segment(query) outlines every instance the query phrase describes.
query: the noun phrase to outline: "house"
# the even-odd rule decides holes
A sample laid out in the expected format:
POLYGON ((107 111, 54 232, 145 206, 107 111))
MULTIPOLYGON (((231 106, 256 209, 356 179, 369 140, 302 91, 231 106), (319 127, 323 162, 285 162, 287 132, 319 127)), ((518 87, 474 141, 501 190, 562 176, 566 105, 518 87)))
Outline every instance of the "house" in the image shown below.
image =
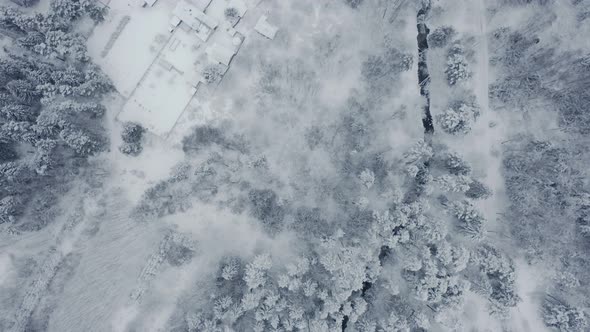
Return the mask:
POLYGON ((158 1, 156 0, 144 0, 144 7, 147 6, 151 7, 158 1))
POLYGON ((273 40, 278 30, 278 28, 268 23, 267 18, 264 14, 258 21, 254 28, 257 32, 266 37, 273 40))
POLYGON ((218 24, 217 20, 207 15, 198 7, 194 4, 185 0, 181 0, 173 11, 174 18, 171 24, 173 28, 177 26, 182 22, 189 26, 193 30, 194 30, 199 38, 206 42, 216 28, 217 28, 218 24))
POLYGON ((188 28, 176 29, 162 49, 153 63, 146 72, 116 118, 121 121, 133 121, 138 123, 155 135, 166 137, 197 92, 201 74, 198 70, 197 63, 204 67, 209 64, 203 41, 195 37, 194 31, 188 28))
MULTIPOLYGON (((165 45, 158 47, 159 51, 156 57, 130 94, 122 110, 117 117, 120 121, 133 121, 139 123, 153 133, 166 138, 173 130, 184 112, 196 103, 200 103, 200 99, 195 97, 198 93, 202 97, 212 93, 220 83, 245 40, 244 34, 237 31, 234 27, 248 9, 245 0, 175 0, 170 2, 161 1, 158 5, 169 5, 173 15, 166 17, 161 27, 168 27, 171 33, 165 45)), ((269 38, 273 39, 278 29, 268 23, 265 16, 258 22, 257 31, 269 38)), ((156 3, 157 0, 142 0, 148 5, 156 3)), ((156 14, 163 11, 148 11, 146 13, 156 14)))
POLYGON ((209 57, 212 61, 217 62, 226 66, 229 66, 232 59, 236 55, 244 40, 244 38, 240 33, 235 33, 231 38, 227 39, 219 40, 207 48, 206 51, 209 57))

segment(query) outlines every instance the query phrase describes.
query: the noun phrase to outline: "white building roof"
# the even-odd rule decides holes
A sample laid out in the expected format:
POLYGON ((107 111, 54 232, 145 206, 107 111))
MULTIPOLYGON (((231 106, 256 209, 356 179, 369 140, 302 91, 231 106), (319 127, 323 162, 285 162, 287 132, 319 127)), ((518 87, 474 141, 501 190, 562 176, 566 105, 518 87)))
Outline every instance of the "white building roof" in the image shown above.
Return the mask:
POLYGON ((185 83, 183 77, 174 70, 168 70, 160 66, 153 66, 146 74, 145 78, 138 86, 116 118, 120 121, 133 121, 139 123, 154 134, 164 137, 169 133, 182 113, 191 100, 196 91, 193 86, 185 83), (161 97, 166 95, 166 99, 161 97))
POLYGON ((181 22, 181 21, 177 16, 173 16, 171 20, 170 19, 170 23, 171 27, 175 27, 174 28, 178 26, 181 22))
POLYGON ((237 54, 240 48, 244 41, 244 36, 232 29, 229 29, 234 31, 233 33, 219 32, 214 36, 210 46, 206 48, 206 52, 210 61, 216 62, 224 65, 228 67, 234 55, 237 54))
POLYGON ((181 0, 177 5, 172 13, 185 23, 195 30, 198 30, 202 23, 211 29, 215 29, 218 24, 216 20, 211 17, 207 16, 203 11, 191 3, 185 0, 181 0))
POLYGON ((212 46, 208 47, 206 51, 211 59, 224 65, 228 66, 232 59, 235 54, 234 50, 228 47, 224 47, 218 43, 214 43, 212 46))
POLYGON ((275 36, 278 30, 278 28, 268 23, 267 18, 264 14, 258 21, 254 28, 255 30, 264 36, 270 39, 274 39, 275 36))
POLYGON ((192 0, 192 3, 203 12, 204 12, 212 1, 213 0, 192 0))

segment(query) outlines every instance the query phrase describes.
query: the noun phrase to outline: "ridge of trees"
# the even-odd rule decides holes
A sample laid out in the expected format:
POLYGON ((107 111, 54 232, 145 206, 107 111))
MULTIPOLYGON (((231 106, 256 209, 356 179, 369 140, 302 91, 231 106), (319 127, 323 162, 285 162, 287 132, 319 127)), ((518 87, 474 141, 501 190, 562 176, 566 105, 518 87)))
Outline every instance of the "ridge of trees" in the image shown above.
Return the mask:
POLYGON ((27 15, 11 7, 0 6, 0 32, 12 41, 12 46, 4 49, 4 53, 0 58, 0 144, 2 155, 0 167, 0 222, 14 224, 16 230, 32 230, 42 228, 52 218, 45 211, 52 209, 72 178, 89 157, 108 148, 101 120, 107 109, 99 103, 103 95, 113 90, 110 80, 91 62, 86 52, 85 39, 74 30, 77 20, 87 16, 98 22, 103 19, 106 10, 95 1, 81 0, 52 0, 49 12, 44 14, 27 15), (16 225, 22 219, 24 223, 16 225))

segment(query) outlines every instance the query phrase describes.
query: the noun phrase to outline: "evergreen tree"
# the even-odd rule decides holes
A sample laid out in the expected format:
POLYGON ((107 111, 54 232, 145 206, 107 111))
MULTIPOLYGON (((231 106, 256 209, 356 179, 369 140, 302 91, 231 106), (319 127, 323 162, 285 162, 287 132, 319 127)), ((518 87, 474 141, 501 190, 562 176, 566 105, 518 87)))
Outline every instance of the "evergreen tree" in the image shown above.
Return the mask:
POLYGON ((444 132, 454 135, 464 135, 470 132, 473 123, 479 114, 478 108, 473 105, 470 105, 466 103, 460 103, 457 105, 453 105, 445 110, 442 114, 438 115, 436 118, 441 127, 444 132))
POLYGON ((6 142, 0 142, 0 164, 13 161, 17 159, 18 159, 18 155, 12 143, 6 142))
POLYGON ((38 92, 33 84, 25 80, 16 80, 9 82, 6 86, 6 90, 17 100, 26 103, 32 103, 39 100, 40 96, 39 92, 38 92))
POLYGON ((99 151, 104 148, 104 144, 98 140, 92 137, 83 131, 78 129, 65 128, 61 131, 59 135, 62 140, 71 148, 77 153, 83 156, 91 155, 99 151))
POLYGON ((450 26, 441 26, 431 32, 428 36, 428 43, 429 47, 434 48, 441 48, 446 46, 457 34, 454 28, 450 26))
POLYGON ((475 199, 485 199, 491 196, 492 192, 491 191, 486 185, 481 182, 477 180, 473 180, 469 185, 469 189, 465 192, 465 194, 468 198, 475 199))
POLYGON ((38 140, 38 136, 35 132, 33 125, 31 123, 24 121, 10 121, 3 124, 0 128, 0 140, 23 142, 33 144, 38 140))
POLYGON ((466 200, 465 200, 451 204, 451 209, 453 214, 456 218, 459 223, 458 224, 459 229, 466 233, 471 237, 476 239, 480 239, 484 237, 484 233, 485 219, 481 213, 473 206, 473 204, 466 200))
POLYGON ((577 308, 574 308, 554 298, 548 296, 543 306, 543 317, 544 321, 547 326, 555 328, 559 331, 566 332, 578 332, 587 331, 588 323, 586 316, 583 311, 577 308))
MULTIPOLYGON (((105 107, 93 101, 112 90, 112 85, 99 68, 88 63, 85 40, 75 32, 74 21, 88 14, 99 20, 105 8, 94 0, 52 0, 49 13, 29 15, 12 8, 0 6, 0 25, 13 40, 13 47, 7 48, 0 59, 0 150, 2 163, 0 171, 1 195, 6 196, 18 196, 21 204, 18 209, 22 210, 34 195, 43 197, 43 191, 57 183, 67 183, 70 179, 63 178, 65 174, 72 174, 70 167, 78 167, 79 163, 69 161, 72 152, 84 157, 103 150, 105 143, 99 132, 102 128, 99 119, 105 114, 105 107), (31 156, 19 156, 15 151, 16 144, 28 150, 33 148, 37 151, 31 156), (58 56, 63 62, 53 60, 58 56)), ((47 205, 35 207, 38 211, 51 207, 47 205)), ((19 214, 14 214, 9 221, 14 222, 19 214)))
POLYGON ((145 130, 141 125, 135 123, 129 122, 123 123, 123 128, 121 136, 124 143, 119 147, 120 152, 127 155, 136 156, 140 154, 143 149, 141 141, 145 130))
POLYGON ((7 222, 12 222, 17 215, 21 212, 22 203, 19 197, 13 196, 6 196, 0 200, 0 224, 7 222))
POLYGON ((10 104, 5 106, 0 109, 0 117, 7 120, 18 121, 31 121, 35 116, 31 107, 26 105, 18 104, 10 104))
POLYGON ((445 73, 447 77, 447 81, 449 85, 453 86, 468 79, 472 76, 471 72, 469 70, 469 66, 465 57, 463 48, 458 44, 452 46, 449 50, 447 58, 447 66, 445 70, 445 73))

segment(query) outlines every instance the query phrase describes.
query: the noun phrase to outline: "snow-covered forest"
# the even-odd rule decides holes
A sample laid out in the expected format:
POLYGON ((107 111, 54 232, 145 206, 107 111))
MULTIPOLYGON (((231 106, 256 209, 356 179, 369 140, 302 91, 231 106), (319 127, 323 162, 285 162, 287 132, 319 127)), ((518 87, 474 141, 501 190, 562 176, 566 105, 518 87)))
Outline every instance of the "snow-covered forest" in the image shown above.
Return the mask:
POLYGON ((0 4, 0 331, 341 331, 346 332, 417 331, 590 331, 590 83, 590 0, 1 0, 0 4))

